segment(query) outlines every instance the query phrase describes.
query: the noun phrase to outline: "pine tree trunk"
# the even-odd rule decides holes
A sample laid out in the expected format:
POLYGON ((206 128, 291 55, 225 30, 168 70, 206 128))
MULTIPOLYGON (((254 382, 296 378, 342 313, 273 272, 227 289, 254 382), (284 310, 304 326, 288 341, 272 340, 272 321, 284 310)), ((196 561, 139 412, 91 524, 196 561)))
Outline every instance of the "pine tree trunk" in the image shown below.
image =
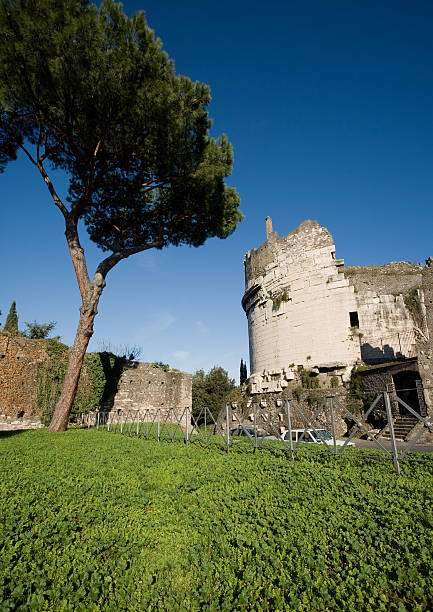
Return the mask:
POLYGON ((80 316, 78 328, 73 346, 69 349, 68 363, 60 396, 58 401, 49 427, 49 431, 54 432, 66 431, 68 425, 69 417, 77 391, 81 370, 89 341, 93 333, 93 322, 97 312, 97 307, 104 283, 93 292, 90 302, 82 306, 80 310, 80 316))

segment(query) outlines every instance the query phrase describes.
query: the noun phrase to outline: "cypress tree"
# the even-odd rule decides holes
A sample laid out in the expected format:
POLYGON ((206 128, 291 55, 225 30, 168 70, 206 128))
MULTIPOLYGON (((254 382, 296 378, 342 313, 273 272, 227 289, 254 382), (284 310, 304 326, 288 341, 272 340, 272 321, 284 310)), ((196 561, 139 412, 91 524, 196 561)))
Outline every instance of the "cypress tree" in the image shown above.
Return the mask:
POLYGON ((241 386, 246 381, 248 377, 247 372, 247 368, 246 363, 243 362, 243 359, 241 359, 240 368, 240 382, 241 386))
POLYGON ((12 334, 18 334, 18 316, 16 310, 16 303, 17 302, 13 301, 10 308, 3 331, 12 334))

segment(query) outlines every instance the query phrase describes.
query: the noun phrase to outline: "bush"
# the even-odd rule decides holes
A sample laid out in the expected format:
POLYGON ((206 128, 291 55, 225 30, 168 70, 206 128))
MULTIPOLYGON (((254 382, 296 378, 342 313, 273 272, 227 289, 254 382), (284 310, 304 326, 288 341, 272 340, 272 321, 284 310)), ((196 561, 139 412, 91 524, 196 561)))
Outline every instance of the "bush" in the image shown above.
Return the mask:
POLYGON ((216 420, 220 411, 229 400, 229 395, 236 387, 234 380, 229 378, 228 372, 219 366, 214 366, 206 375, 203 370, 199 370, 194 373, 192 380, 192 408, 194 417, 198 418, 203 408, 206 407, 210 410, 216 420))
POLYGON ((319 380, 318 376, 311 371, 303 368, 300 369, 302 387, 305 389, 312 389, 319 388, 319 380))
POLYGON ((51 331, 55 328, 57 322, 51 322, 44 324, 35 321, 32 323, 27 322, 25 323, 27 330, 25 334, 27 338, 32 339, 46 339, 51 331))

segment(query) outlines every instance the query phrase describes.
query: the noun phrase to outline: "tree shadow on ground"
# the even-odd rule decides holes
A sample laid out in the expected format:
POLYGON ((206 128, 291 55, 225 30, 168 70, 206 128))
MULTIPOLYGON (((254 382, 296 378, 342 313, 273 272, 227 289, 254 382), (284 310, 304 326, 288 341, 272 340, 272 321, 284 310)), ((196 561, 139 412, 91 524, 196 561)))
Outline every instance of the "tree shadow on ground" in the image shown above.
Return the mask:
POLYGON ((11 437, 17 434, 23 433, 27 431, 32 431, 34 430, 24 429, 17 429, 15 430, 0 430, 0 439, 5 438, 11 437))

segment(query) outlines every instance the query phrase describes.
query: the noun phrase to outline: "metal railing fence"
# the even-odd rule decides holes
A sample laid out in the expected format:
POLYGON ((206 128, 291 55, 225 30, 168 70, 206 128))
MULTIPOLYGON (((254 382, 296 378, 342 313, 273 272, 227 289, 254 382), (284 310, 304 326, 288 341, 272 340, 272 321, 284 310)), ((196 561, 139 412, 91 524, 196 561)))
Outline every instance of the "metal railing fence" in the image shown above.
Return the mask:
POLYGON ((297 453, 319 449, 331 455, 340 456, 346 453, 355 437, 360 434, 372 443, 372 447, 380 451, 375 457, 392 460, 396 474, 400 474, 400 462, 407 460, 418 460, 414 452, 415 446, 426 432, 433 433, 433 416, 423 416, 393 392, 381 392, 365 406, 359 414, 348 408, 336 394, 324 397, 316 409, 307 414, 294 399, 276 401, 274 406, 263 406, 255 402, 245 410, 237 409, 228 404, 216 420, 209 408, 204 407, 199 414, 192 414, 190 407, 185 407, 180 415, 178 409, 121 411, 117 413, 99 412, 81 416, 81 425, 104 431, 126 435, 134 435, 140 438, 173 441, 182 441, 186 444, 220 444, 228 454, 236 443, 237 449, 241 440, 255 450, 268 448, 284 450, 292 461, 297 453), (413 417, 412 435, 405 441, 397 437, 395 427, 398 417, 393 414, 392 405, 402 407, 406 414, 413 417), (388 437, 379 437, 367 428, 367 420, 373 410, 377 410, 379 403, 383 406, 386 424, 380 431, 387 430, 388 437), (352 424, 348 436, 338 440, 336 418, 352 424), (322 432, 329 429, 329 440, 322 432), (307 439, 317 442, 307 444, 307 439))

